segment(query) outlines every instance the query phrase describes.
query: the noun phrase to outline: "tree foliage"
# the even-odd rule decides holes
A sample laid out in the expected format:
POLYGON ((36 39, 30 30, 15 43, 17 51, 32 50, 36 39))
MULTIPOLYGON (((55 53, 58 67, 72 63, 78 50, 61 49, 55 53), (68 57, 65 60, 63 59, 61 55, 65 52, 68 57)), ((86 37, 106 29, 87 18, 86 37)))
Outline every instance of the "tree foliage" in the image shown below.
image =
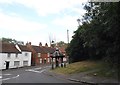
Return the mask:
POLYGON ((67 49, 66 50, 70 58, 71 62, 78 61, 84 59, 102 59, 115 67, 119 66, 118 65, 118 56, 120 56, 119 50, 120 46, 119 44, 120 38, 120 25, 119 27, 120 19, 120 2, 116 3, 102 3, 92 2, 85 4, 84 8, 87 12, 83 17, 82 21, 82 25, 78 27, 78 28, 74 33, 73 39, 71 41, 67 49))
POLYGON ((60 47, 65 47, 66 48, 67 47, 67 43, 63 42, 65 41, 59 41, 61 42, 57 42, 57 45, 60 47))
POLYGON ((24 42, 22 41, 18 41, 14 39, 10 38, 4 38, 4 37, 0 40, 3 42, 12 43, 17 44, 24 45, 24 42))

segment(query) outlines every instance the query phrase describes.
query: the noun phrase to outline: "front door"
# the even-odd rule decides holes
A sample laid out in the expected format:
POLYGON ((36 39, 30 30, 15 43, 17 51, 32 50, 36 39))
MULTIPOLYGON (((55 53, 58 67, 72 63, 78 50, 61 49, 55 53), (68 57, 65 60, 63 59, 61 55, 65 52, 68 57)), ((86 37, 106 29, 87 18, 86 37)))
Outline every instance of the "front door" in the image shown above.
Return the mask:
POLYGON ((6 69, 9 69, 9 61, 6 61, 6 69))

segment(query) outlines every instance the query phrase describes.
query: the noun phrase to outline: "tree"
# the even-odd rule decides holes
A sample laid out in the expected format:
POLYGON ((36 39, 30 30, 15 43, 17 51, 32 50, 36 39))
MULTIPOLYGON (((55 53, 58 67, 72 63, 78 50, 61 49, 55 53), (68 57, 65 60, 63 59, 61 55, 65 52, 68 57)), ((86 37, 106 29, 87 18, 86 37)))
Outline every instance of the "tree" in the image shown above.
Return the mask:
POLYGON ((118 53, 120 47, 119 43, 120 39, 120 33, 119 35, 120 30, 119 26, 120 20, 120 12, 119 14, 120 8, 120 2, 118 3, 102 3, 90 2, 90 3, 85 4, 84 9, 88 12, 83 16, 82 25, 78 27, 78 29, 73 33, 75 33, 72 40, 71 41, 66 51, 67 51, 68 54, 73 62, 78 60, 85 59, 102 59, 110 65, 110 67, 113 67, 118 68, 118 58, 120 55, 119 51, 118 53))
POLYGON ((67 43, 63 42, 65 41, 59 41, 61 42, 57 42, 57 45, 60 47, 65 47, 66 48, 67 47, 67 43))
POLYGON ((18 41, 14 39, 10 38, 4 38, 4 37, 0 40, 3 42, 12 43, 17 44, 24 45, 24 42, 22 41, 18 41))

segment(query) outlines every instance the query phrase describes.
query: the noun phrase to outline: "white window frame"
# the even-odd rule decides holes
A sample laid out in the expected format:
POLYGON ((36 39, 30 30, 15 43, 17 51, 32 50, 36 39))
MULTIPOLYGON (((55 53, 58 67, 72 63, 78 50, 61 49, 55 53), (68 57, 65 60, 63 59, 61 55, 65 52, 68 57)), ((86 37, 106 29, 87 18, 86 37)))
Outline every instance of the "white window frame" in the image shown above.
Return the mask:
POLYGON ((40 58, 40 63, 42 63, 42 58, 40 58))
POLYGON ((50 57, 50 53, 48 53, 48 57, 50 57))
POLYGON ((41 57, 41 53, 38 53, 38 57, 41 57))
POLYGON ((28 61, 26 60, 27 61, 23 61, 23 66, 28 66, 28 61))
POLYGON ((18 53, 17 52, 15 56, 16 56, 17 59, 18 57, 18 53))
POLYGON ((50 58, 48 58, 48 64, 50 62, 50 58))
POLYGON ((8 52, 7 57, 10 58, 11 54, 9 53, 8 52))
POLYGON ((25 56, 28 56, 28 53, 25 53, 25 56))
POLYGON ((20 66, 20 61, 14 61, 14 66, 15 66, 19 67, 17 66, 20 66), (15 62, 18 62, 18 64, 16 65, 15 62))

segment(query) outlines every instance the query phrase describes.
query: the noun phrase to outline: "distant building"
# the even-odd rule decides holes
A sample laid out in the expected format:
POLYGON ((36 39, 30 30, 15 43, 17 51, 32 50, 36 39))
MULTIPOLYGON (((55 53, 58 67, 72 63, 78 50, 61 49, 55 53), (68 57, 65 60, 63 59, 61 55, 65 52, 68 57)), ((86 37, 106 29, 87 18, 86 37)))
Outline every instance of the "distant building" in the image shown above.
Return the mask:
POLYGON ((1 43, 0 41, 1 47, 0 48, 2 48, 0 52, 0 69, 4 69, 15 68, 26 66, 31 66, 31 52, 29 50, 29 48, 28 50, 26 46, 20 46, 20 47, 17 45, 12 44, 8 43, 1 43))
POLYGON ((28 44, 27 42, 27 46, 32 52, 31 64, 34 65, 46 64, 50 64, 51 62, 50 54, 54 52, 56 50, 54 48, 50 47, 49 48, 47 44, 44 45, 46 46, 42 46, 42 43, 39 44, 39 46, 31 45, 30 41, 28 44))
POLYGON ((17 45, 21 51, 21 55, 20 56, 22 59, 22 66, 31 66, 31 59, 32 51, 31 53, 30 49, 26 48, 28 47, 24 45, 17 45))

